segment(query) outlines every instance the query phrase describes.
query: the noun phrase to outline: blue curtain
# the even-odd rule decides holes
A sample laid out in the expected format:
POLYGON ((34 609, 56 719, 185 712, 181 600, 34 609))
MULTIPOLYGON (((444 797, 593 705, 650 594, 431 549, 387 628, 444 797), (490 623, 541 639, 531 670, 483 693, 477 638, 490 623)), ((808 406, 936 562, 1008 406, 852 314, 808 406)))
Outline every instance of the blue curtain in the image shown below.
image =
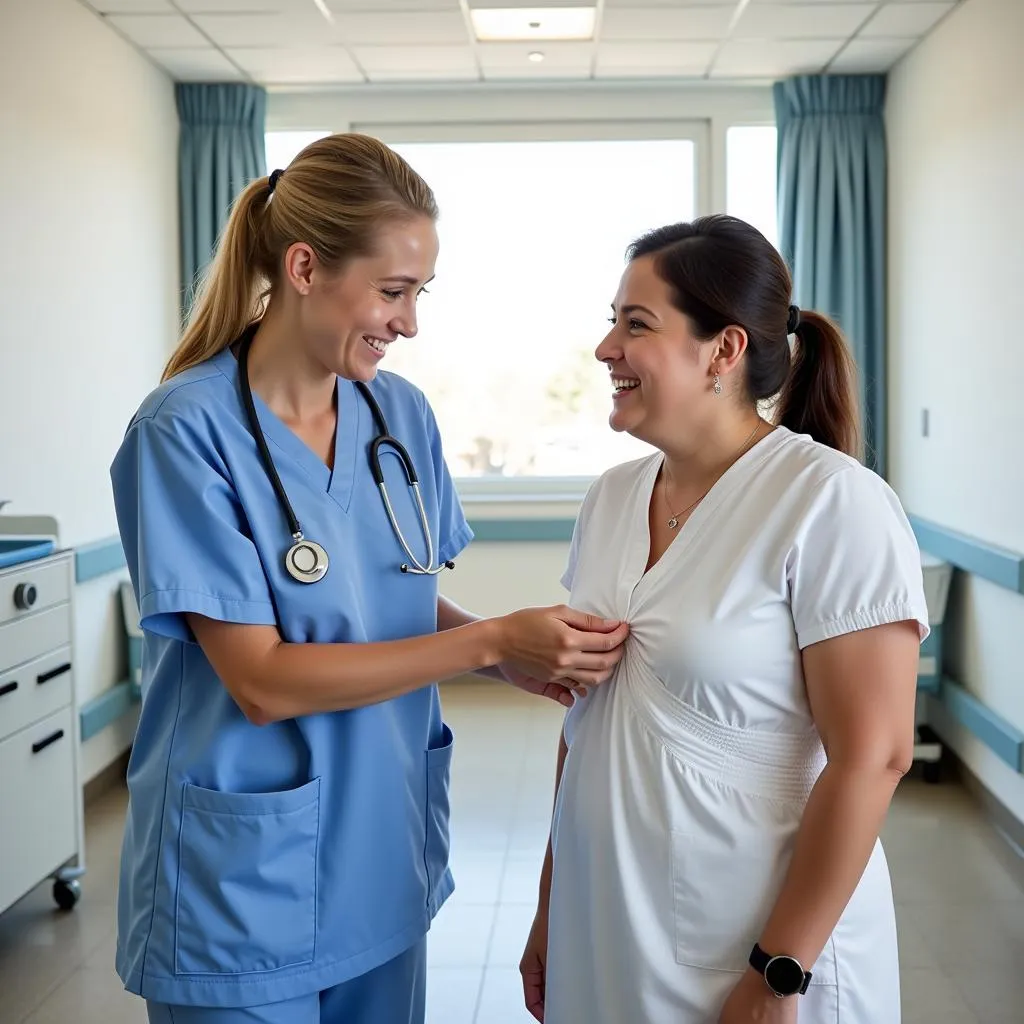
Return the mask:
POLYGON ((179 173, 181 272, 183 309, 187 310, 200 274, 212 256, 234 199, 249 182, 266 174, 265 147, 264 141, 266 94, 262 88, 241 84, 191 84, 177 83, 175 90, 180 127, 179 144, 179 173))
POLYGON ((885 76, 879 75, 848 76, 803 76, 774 84, 774 98, 778 138, 778 206, 781 249, 793 273, 796 304, 828 314, 838 322, 849 341, 858 366, 868 465, 884 476, 886 447, 886 367, 885 308, 886 152, 884 119, 885 76))

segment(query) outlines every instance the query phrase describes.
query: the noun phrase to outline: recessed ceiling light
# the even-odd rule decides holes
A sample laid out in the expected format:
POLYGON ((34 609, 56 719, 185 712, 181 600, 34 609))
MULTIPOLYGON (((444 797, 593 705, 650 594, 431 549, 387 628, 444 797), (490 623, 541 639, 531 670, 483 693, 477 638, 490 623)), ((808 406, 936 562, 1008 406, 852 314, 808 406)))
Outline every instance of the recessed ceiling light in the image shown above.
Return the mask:
POLYGON ((528 58, 531 62, 538 63, 542 62, 544 59, 544 53, 539 51, 533 51, 528 54, 528 58))
POLYGON ((565 40, 590 40, 594 33, 596 11, 594 7, 552 7, 548 8, 519 8, 471 9, 471 17, 477 38, 482 41, 565 40))

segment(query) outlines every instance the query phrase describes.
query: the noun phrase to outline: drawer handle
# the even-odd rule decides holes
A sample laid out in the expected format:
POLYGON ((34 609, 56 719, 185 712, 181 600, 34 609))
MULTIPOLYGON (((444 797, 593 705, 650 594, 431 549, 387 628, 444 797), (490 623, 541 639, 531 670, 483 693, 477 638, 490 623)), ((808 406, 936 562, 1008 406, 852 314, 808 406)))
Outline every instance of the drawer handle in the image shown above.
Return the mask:
POLYGON ((45 684, 47 682, 70 671, 72 667, 71 663, 65 663, 37 676, 37 685, 45 684))
POLYGON ((14 602, 17 609, 24 611, 30 610, 35 604, 37 599, 38 593, 36 586, 31 583, 21 583, 16 586, 14 593, 14 602))
POLYGON ((0 687, 0 697, 5 696, 17 690, 19 685, 18 681, 12 681, 0 687))
POLYGON ((63 738, 64 734, 64 730, 60 729, 44 739, 37 742, 32 745, 32 753, 36 754, 40 752, 44 749, 63 738))

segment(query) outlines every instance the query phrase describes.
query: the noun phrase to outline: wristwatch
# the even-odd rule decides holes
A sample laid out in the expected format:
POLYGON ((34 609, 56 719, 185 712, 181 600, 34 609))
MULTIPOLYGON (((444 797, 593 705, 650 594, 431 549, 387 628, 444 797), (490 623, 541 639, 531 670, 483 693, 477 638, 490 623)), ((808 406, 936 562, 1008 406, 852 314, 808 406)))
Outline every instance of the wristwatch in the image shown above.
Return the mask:
POLYGON ((806 972, 798 960, 786 955, 771 956, 755 943, 749 958, 750 966, 764 977, 766 984, 776 997, 781 998, 806 993, 812 976, 810 972, 806 972))

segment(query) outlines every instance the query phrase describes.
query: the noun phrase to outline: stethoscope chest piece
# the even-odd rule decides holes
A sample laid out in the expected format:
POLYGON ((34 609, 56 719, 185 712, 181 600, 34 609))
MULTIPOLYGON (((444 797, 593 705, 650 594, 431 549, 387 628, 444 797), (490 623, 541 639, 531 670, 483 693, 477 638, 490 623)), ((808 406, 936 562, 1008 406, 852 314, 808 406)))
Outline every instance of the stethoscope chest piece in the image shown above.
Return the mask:
POLYGON ((329 559, 327 553, 323 547, 316 543, 300 537, 296 542, 287 552, 285 558, 286 569, 293 579, 301 583, 315 583, 322 579, 327 573, 329 566, 329 559))

